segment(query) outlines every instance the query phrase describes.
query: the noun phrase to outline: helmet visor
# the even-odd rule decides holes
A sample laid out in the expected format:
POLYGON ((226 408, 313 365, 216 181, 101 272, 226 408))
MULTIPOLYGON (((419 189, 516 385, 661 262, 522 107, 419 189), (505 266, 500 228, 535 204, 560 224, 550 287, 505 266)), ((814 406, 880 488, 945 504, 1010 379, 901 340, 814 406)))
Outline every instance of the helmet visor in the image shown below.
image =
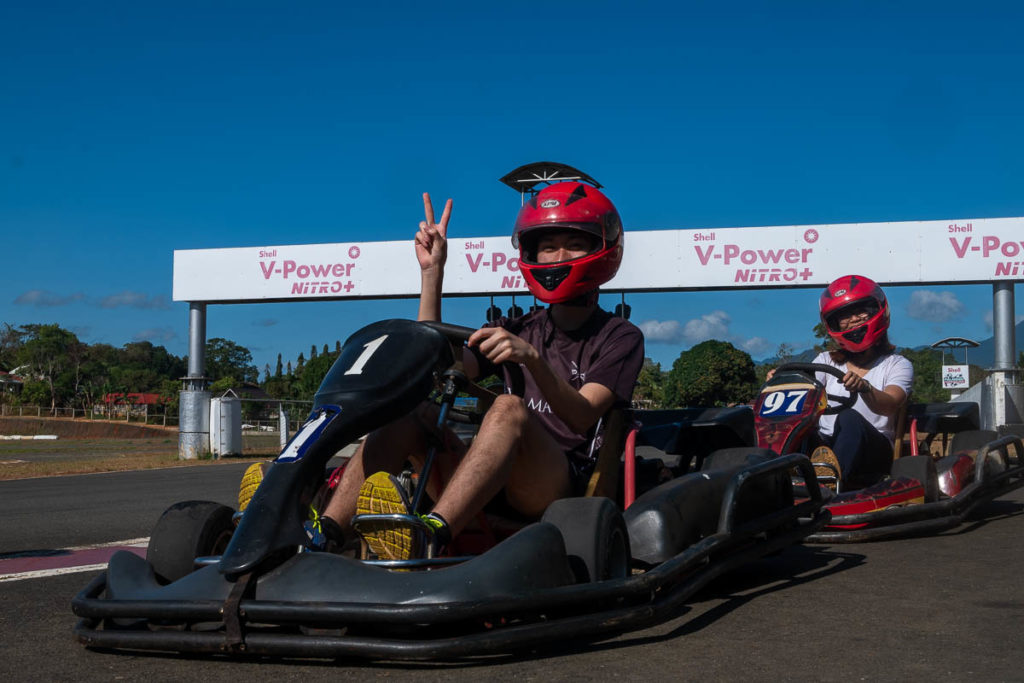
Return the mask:
POLYGON ((837 310, 826 317, 826 322, 830 330, 837 333, 845 333, 863 325, 879 313, 880 309, 878 302, 872 299, 854 302, 837 310))
POLYGON ((546 248, 545 238, 557 239, 561 234, 569 237, 562 244, 572 251, 584 251, 573 258, 556 261, 544 260, 544 266, 556 263, 566 263, 589 256, 601 250, 605 245, 599 226, 592 223, 579 223, 577 224, 550 224, 524 229, 513 234, 512 244, 520 250, 522 261, 534 265, 540 264, 540 252, 546 248), (578 245, 573 243, 573 237, 582 237, 578 245))

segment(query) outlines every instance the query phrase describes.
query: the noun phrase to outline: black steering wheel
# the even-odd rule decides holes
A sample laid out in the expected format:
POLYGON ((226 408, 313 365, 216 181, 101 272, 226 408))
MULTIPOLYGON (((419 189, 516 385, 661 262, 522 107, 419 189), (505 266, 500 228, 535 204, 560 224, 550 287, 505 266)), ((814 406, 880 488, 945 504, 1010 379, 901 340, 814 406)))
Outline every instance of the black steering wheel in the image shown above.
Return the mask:
MULTIPOLYGON (((783 371, 796 371, 813 377, 814 373, 821 372, 832 375, 841 381, 846 373, 830 365, 815 363, 789 362, 776 367, 776 372, 783 371)), ((849 394, 845 396, 826 394, 827 398, 836 404, 827 407, 823 414, 832 415, 848 408, 852 408, 858 399, 858 394, 849 394)))
MULTIPOLYGON (((470 337, 477 329, 436 321, 420 321, 422 324, 438 331, 457 347, 463 347, 470 337)), ((525 393, 525 380, 522 368, 518 363, 505 362, 500 365, 504 378, 507 391, 522 398, 525 393)), ((468 349, 482 361, 486 361, 476 348, 468 349)))

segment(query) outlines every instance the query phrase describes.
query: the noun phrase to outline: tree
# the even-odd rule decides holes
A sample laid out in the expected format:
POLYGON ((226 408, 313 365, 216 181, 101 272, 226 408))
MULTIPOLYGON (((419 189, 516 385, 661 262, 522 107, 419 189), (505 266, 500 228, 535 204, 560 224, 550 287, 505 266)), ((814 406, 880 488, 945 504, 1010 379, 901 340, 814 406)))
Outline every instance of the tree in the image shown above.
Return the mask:
POLYGON ((820 341, 813 346, 814 350, 819 353, 826 350, 830 350, 834 348, 834 343, 829 335, 824 323, 819 321, 813 328, 813 336, 820 341))
POLYGON ((27 335, 24 329, 19 329, 14 327, 7 323, 3 323, 3 327, 0 327, 0 368, 10 371, 16 367, 16 355, 22 346, 27 335))
POLYGON ((314 343, 311 347, 310 360, 316 359, 318 356, 318 352, 315 344, 314 343))
POLYGON ((665 403, 667 407, 723 405, 746 402, 752 399, 758 387, 753 362, 749 354, 738 349, 728 342, 709 339, 680 354, 667 376, 665 387, 665 403))
POLYGON ((656 408, 661 407, 664 397, 665 374, 662 370, 660 365, 649 358, 645 357, 637 380, 632 399, 643 408, 656 408))
POLYGON ((276 378, 281 378, 283 373, 282 360, 282 353, 278 353, 274 376, 276 378))
MULTIPOLYGON (((58 403, 63 404, 73 402, 78 377, 77 366, 83 357, 82 344, 73 333, 55 324, 48 325, 27 325, 22 328, 26 334, 26 340, 19 350, 17 357, 19 365, 28 365, 30 380, 44 384, 48 390, 51 412, 55 412, 58 403)), ((38 389, 29 392, 38 397, 38 389)))
POLYGON ((248 382, 256 383, 258 379, 258 369, 252 364, 252 354, 248 349, 229 340, 221 338, 212 338, 206 342, 206 374, 214 381, 227 377, 234 377, 235 383, 248 382))
POLYGON ((334 359, 333 355, 319 355, 305 363, 301 374, 292 385, 292 389, 295 398, 302 400, 311 400, 333 363, 334 359))

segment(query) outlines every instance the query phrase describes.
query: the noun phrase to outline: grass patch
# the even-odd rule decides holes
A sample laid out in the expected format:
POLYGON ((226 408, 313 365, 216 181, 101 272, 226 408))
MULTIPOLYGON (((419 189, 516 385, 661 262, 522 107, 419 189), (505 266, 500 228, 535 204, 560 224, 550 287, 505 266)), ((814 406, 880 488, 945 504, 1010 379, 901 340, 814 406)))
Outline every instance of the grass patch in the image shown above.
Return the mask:
POLYGON ((215 466, 219 464, 244 462, 274 457, 277 453, 256 453, 213 459, 179 460, 178 455, 178 440, 174 438, 151 439, 94 439, 43 441, 24 440, 14 441, 0 441, 0 481, 25 478, 186 466, 215 466))

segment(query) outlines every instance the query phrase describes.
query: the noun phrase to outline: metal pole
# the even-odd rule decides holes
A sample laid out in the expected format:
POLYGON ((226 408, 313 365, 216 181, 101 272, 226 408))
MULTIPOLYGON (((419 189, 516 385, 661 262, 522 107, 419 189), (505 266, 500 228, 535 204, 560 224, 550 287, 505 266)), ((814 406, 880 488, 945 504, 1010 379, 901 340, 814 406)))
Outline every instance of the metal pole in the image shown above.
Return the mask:
POLYGON ((282 452, 286 446, 289 440, 288 415, 283 404, 279 404, 279 428, 280 448, 282 452))
POLYGON ((995 282, 993 286, 993 309, 994 353, 994 370, 1013 370, 1015 365, 1014 352, 1015 346, 1014 311, 1014 282, 995 282))
POLYGON ((1008 431, 1019 433, 1024 426, 1021 414, 1024 410, 1024 388, 1018 382, 1018 371, 1015 365, 1014 282, 993 282, 993 312, 994 358, 992 371, 983 388, 982 427, 1004 433, 1008 431))
POLYGON ((188 373, 182 380, 184 384, 180 393, 179 414, 179 459, 194 459, 211 450, 209 429, 210 421, 210 401, 211 395, 208 389, 208 379, 205 375, 206 311, 206 304, 189 302, 189 344, 188 373))

